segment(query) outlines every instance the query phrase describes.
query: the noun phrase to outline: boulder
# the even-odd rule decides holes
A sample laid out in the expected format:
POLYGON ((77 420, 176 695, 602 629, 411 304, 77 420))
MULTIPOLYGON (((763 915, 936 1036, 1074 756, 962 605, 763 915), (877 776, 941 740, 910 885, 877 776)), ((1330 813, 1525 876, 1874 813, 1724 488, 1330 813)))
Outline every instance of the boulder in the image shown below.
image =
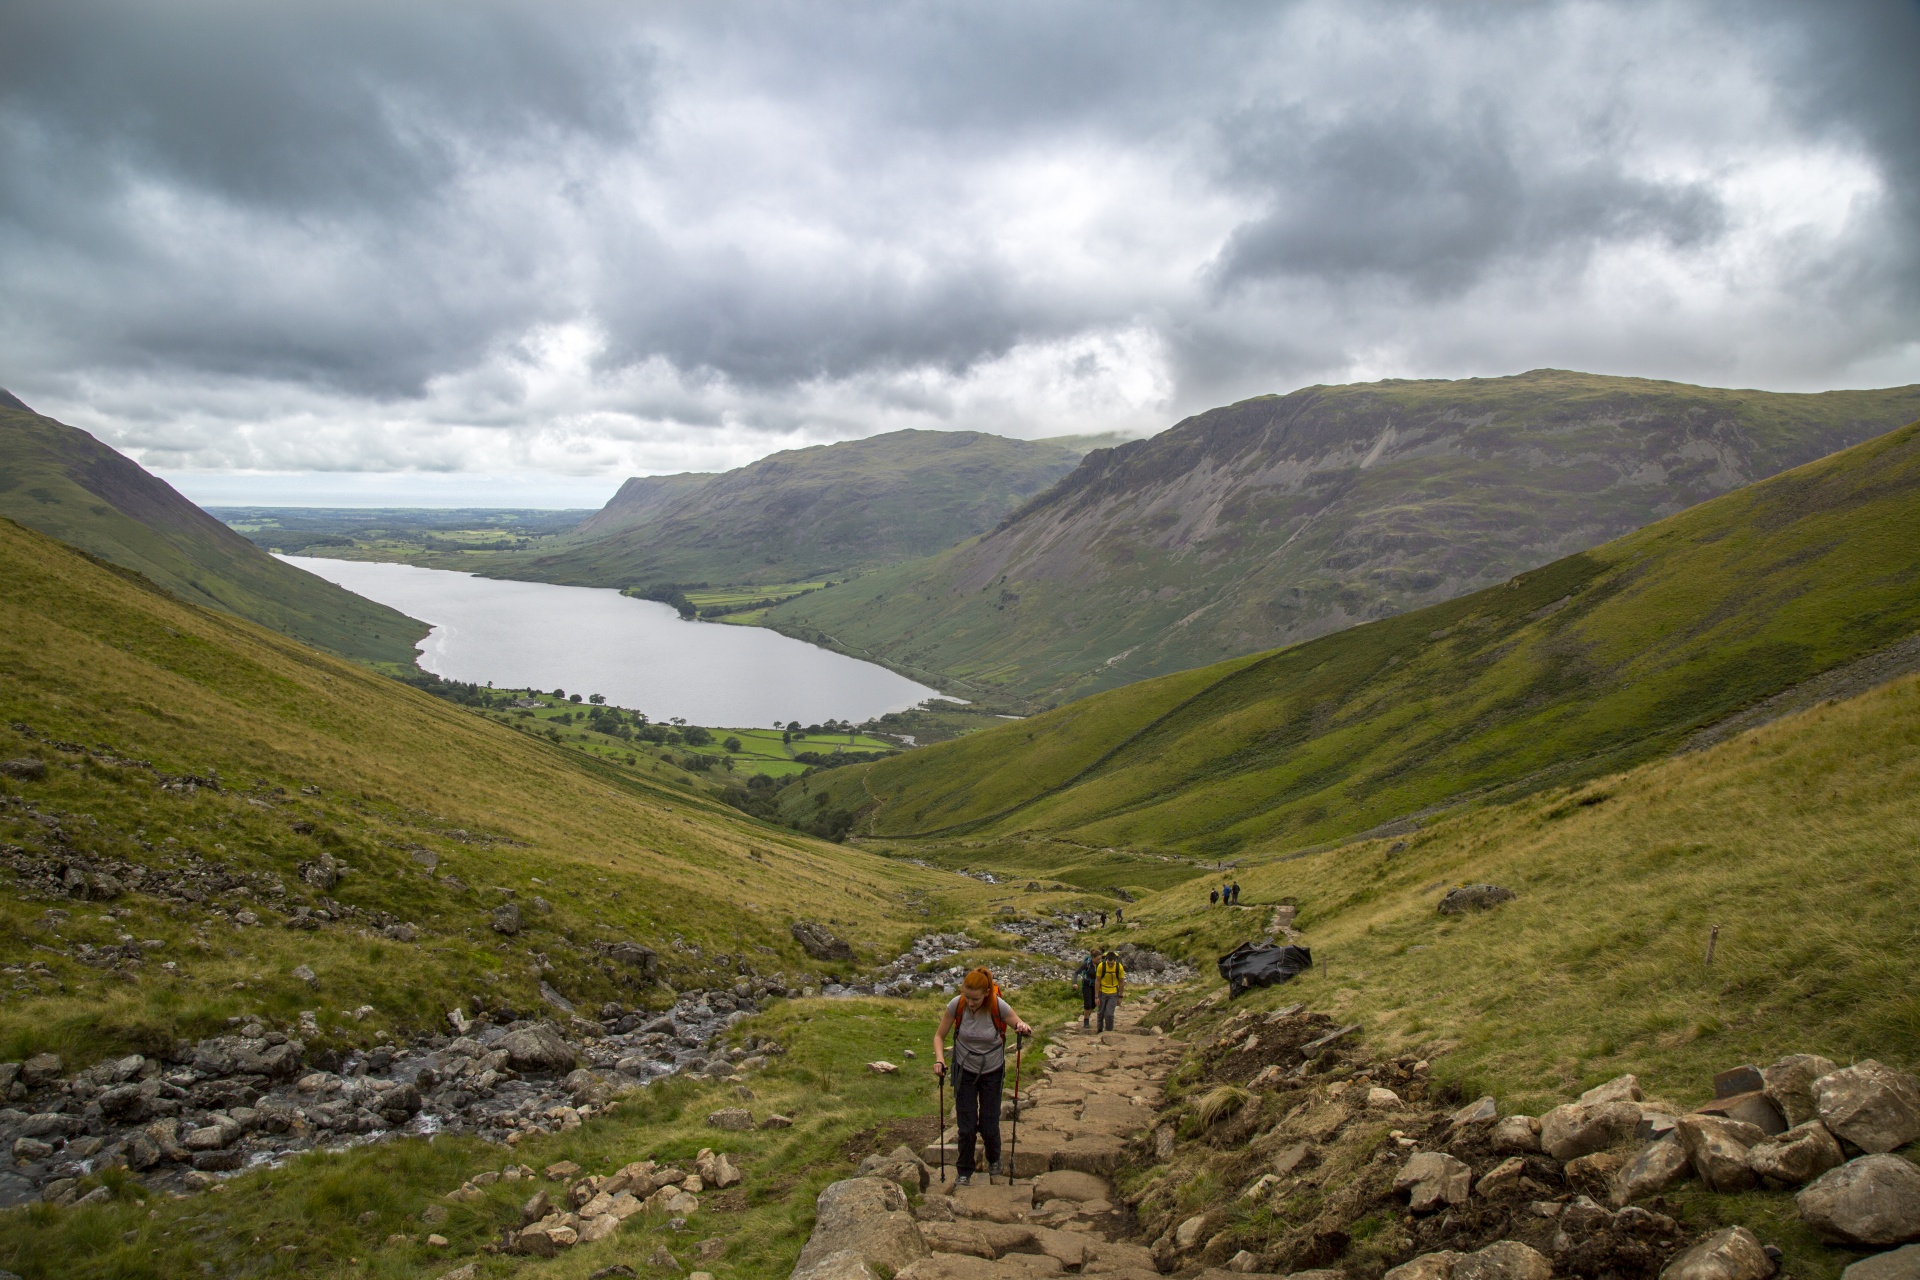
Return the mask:
POLYGON ((1181 1222, 1175 1229, 1173 1240, 1175 1248, 1184 1251, 1189 1250, 1200 1244, 1204 1236, 1207 1223, 1206 1214, 1194 1214, 1181 1222))
POLYGON ((744 1108, 723 1108, 707 1115, 707 1126, 723 1130, 736 1131, 750 1130, 754 1127, 751 1112, 744 1108))
POLYGON ((515 936, 520 932, 523 924, 521 911, 517 903, 507 902, 492 910, 490 923, 493 930, 505 936, 515 936))
POLYGON ((807 1280, 881 1280, 879 1276, 856 1251, 843 1249, 821 1257, 807 1269, 807 1280))
POLYGON ((1756 1127, 1720 1117, 1691 1114, 1678 1119, 1675 1132, 1696 1174, 1709 1190, 1725 1193, 1752 1189, 1757 1178, 1747 1163, 1748 1150, 1766 1136, 1756 1127))
POLYGON ((1614 1208, 1620 1208, 1641 1197, 1658 1193, 1686 1175, 1691 1163, 1688 1153, 1676 1135, 1670 1134, 1645 1147, 1613 1176, 1609 1199, 1614 1208))
POLYGON ((1444 1205, 1460 1205, 1467 1202, 1472 1183, 1471 1167, 1451 1156, 1440 1152, 1422 1151, 1411 1156, 1394 1180, 1394 1191, 1409 1193, 1409 1208, 1415 1212, 1427 1212, 1444 1205))
POLYGON ((1510 890, 1495 885, 1477 884, 1459 886, 1450 891, 1440 900, 1437 909, 1440 914, 1455 915, 1486 908, 1514 899, 1516 895, 1510 890))
POLYGON ((1844 1269, 1841 1280, 1920 1280, 1920 1245, 1909 1245, 1902 1248, 1864 1258, 1844 1269))
POLYGON ((1835 1071, 1838 1067, 1832 1060, 1814 1054, 1798 1054, 1788 1056, 1761 1071, 1764 1092, 1780 1111, 1789 1125, 1796 1127, 1817 1117, 1817 1101, 1813 1086, 1817 1080, 1835 1071))
POLYGON ((1819 1120, 1811 1120, 1781 1134, 1769 1137, 1749 1149, 1748 1165, 1757 1176, 1775 1185, 1799 1186, 1844 1163, 1845 1156, 1837 1141, 1819 1120))
POLYGON ((610 945, 606 954, 615 961, 638 969, 642 977, 652 981, 657 975, 657 955, 652 949, 633 942, 625 941, 610 945))
POLYGON ((58 1056, 50 1053, 44 1053, 30 1056, 20 1065, 19 1080, 29 1088, 36 1088, 58 1079, 62 1070, 62 1061, 58 1056))
POLYGON ((1636 1075, 1624 1074, 1586 1091, 1578 1101, 1584 1104, 1595 1104, 1613 1102, 1640 1102, 1644 1096, 1636 1075))
POLYGON ((1465 1125, 1472 1124, 1491 1123, 1498 1118, 1498 1111, 1495 1099, 1489 1095, 1484 1096, 1454 1112, 1449 1118, 1449 1125, 1456 1128, 1465 1125))
POLYGON ((1716 1073, 1713 1078, 1714 1094, 1715 1099, 1731 1097, 1744 1093, 1760 1091, 1765 1087, 1764 1073, 1750 1063, 1716 1073))
POLYGON ((1567 1161, 1562 1171, 1570 1187, 1586 1195, 1604 1197, 1610 1195, 1614 1179, 1630 1160, 1628 1156, 1614 1152, 1596 1152, 1567 1161))
POLYGON ((1661 1280, 1767 1280, 1775 1272, 1775 1264, 1757 1237, 1748 1228, 1735 1226, 1714 1233, 1672 1259, 1661 1273, 1661 1280))
POLYGON ((507 1065, 515 1071, 563 1074, 573 1070, 576 1062, 575 1051, 552 1023, 543 1021, 508 1033, 494 1047, 507 1054, 507 1065))
POLYGON ((1889 1152, 1920 1138, 1920 1084, 1913 1077, 1869 1059, 1820 1077, 1814 1084, 1816 1107, 1820 1120, 1836 1136, 1871 1154, 1889 1152))
POLYGON ((1529 1154, 1541 1151, 1541 1122, 1538 1118, 1515 1114, 1498 1120, 1493 1124, 1489 1137, 1494 1151, 1503 1154, 1529 1154))
POLYGON ((796 921, 790 928, 790 933, 812 959, 823 961, 852 961, 855 957, 850 945, 819 924, 809 921, 796 921))
POLYGON ((826 1280, 846 1267, 843 1259, 827 1265, 837 1254, 850 1253, 872 1270, 895 1274, 931 1253, 908 1210, 906 1197, 899 1185, 881 1178, 857 1177, 832 1183, 817 1196, 815 1226, 797 1261, 789 1280, 826 1280))
POLYGON ((1540 1118, 1540 1148, 1555 1159, 1565 1161, 1626 1142, 1634 1137, 1641 1118, 1640 1108, 1630 1102, 1607 1101, 1597 1103, 1575 1102, 1555 1108, 1540 1118))
POLYGON ((1441 1251, 1420 1256, 1386 1272, 1383 1280, 1450 1280, 1454 1265, 1462 1255, 1454 1251, 1441 1251))
POLYGON ((1518 1241, 1503 1240, 1457 1258, 1450 1273, 1450 1280, 1550 1280, 1553 1265, 1542 1253, 1518 1241))
POLYGON ((1762 1091, 1753 1091, 1719 1098, 1696 1109, 1698 1114, 1719 1116, 1753 1125, 1769 1136, 1782 1133, 1789 1127, 1781 1110, 1762 1091))
POLYGON ((1822 1237, 1843 1244, 1863 1246, 1890 1246, 1920 1239, 1920 1169, 1900 1157, 1879 1153, 1866 1155, 1828 1171, 1798 1193, 1795 1201, 1801 1217, 1822 1237))
POLYGON ((228 1146, 241 1135, 241 1127, 227 1116, 216 1115, 209 1118, 207 1123, 187 1134, 181 1142, 185 1149, 195 1152, 221 1150, 228 1146))
POLYGON ((1479 1179, 1474 1188, 1476 1193, 1484 1198, 1493 1198, 1517 1190, 1526 1170, 1524 1158, 1512 1156, 1502 1161, 1479 1179))
POLYGON ((925 1161, 909 1148, 903 1145, 897 1147, 889 1154, 876 1153, 863 1160, 856 1171, 857 1176, 883 1178, 912 1188, 915 1193, 924 1193, 933 1177, 925 1161))

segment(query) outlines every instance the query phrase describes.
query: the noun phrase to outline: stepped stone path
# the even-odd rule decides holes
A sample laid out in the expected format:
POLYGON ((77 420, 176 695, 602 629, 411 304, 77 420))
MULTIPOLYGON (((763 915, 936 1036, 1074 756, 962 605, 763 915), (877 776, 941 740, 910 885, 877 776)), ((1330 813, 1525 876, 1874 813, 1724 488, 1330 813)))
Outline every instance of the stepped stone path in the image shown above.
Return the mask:
MULTIPOLYGON (((897 1280, 1039 1280, 1071 1273, 1127 1280, 1159 1280, 1150 1249, 1124 1240, 1132 1221, 1108 1178, 1136 1158, 1128 1143, 1154 1127, 1167 1078, 1185 1047, 1159 1031, 1139 1028, 1140 1005, 1123 1003, 1114 1032, 1083 1031, 1077 1020, 1057 1032, 1042 1061, 1025 1063, 1016 1150, 1011 1116, 1002 1121, 1003 1155, 1012 1158, 1015 1179, 954 1186, 956 1130, 950 1127, 939 1142, 916 1154, 905 1149, 867 1161, 860 1176, 824 1191, 816 1229, 793 1272, 793 1280, 862 1280, 890 1269, 897 1280), (832 1209, 829 1200, 851 1204, 856 1194, 870 1206, 857 1226, 832 1209), (917 1170, 926 1194, 911 1210, 896 1183, 911 1183, 917 1170)), ((1013 1070, 1009 1062, 1007 1097, 1011 1101, 1013 1070)))

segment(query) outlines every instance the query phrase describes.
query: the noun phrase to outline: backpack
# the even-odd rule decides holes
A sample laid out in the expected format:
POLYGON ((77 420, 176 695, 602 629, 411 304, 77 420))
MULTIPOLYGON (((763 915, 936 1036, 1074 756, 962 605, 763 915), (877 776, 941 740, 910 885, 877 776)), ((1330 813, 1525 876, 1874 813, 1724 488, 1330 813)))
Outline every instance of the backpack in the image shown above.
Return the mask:
POLYGON ((1110 976, 1118 982, 1124 972, 1121 962, 1117 960, 1102 960, 1095 973, 1096 986, 1104 984, 1110 976))
MULTIPOLYGON (((1007 1025, 1000 1012, 1001 989, 996 981, 992 986, 987 1000, 983 1006, 989 1013, 992 1022, 1003 1044, 1007 1033, 1007 1025)), ((957 1025, 959 1018, 965 1011, 964 998, 956 995, 957 1006, 954 1014, 956 1029, 955 1033, 957 1038, 957 1025)))

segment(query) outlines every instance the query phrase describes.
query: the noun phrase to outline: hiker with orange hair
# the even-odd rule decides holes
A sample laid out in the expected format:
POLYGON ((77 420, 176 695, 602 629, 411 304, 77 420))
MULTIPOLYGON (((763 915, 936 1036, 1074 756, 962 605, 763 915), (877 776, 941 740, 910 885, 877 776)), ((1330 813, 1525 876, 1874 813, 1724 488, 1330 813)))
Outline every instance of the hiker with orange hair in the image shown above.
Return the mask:
POLYGON ((960 994, 946 1005, 933 1040, 936 1074, 947 1075, 945 1040, 950 1029, 954 1034, 954 1085, 959 1132, 956 1186, 970 1186, 974 1172, 976 1135, 984 1141, 989 1183, 997 1173, 1012 1178, 1012 1169, 1002 1167, 1000 1129, 1001 1095, 1005 1072, 1005 1037, 1009 1028, 1021 1036, 1032 1035, 1032 1028, 1013 1011, 986 968, 977 968, 966 974, 960 994))

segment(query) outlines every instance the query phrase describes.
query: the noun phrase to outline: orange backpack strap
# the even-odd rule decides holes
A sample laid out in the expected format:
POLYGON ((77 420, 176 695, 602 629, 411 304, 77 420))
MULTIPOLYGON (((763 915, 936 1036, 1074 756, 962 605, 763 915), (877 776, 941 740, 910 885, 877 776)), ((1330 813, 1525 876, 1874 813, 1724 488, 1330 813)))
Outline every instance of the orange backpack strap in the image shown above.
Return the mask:
POLYGON ((1000 1011, 1001 999, 1001 990, 996 982, 991 989, 989 1000, 989 1008, 991 1019, 1003 1043, 1007 1033, 1007 1027, 1000 1011))

